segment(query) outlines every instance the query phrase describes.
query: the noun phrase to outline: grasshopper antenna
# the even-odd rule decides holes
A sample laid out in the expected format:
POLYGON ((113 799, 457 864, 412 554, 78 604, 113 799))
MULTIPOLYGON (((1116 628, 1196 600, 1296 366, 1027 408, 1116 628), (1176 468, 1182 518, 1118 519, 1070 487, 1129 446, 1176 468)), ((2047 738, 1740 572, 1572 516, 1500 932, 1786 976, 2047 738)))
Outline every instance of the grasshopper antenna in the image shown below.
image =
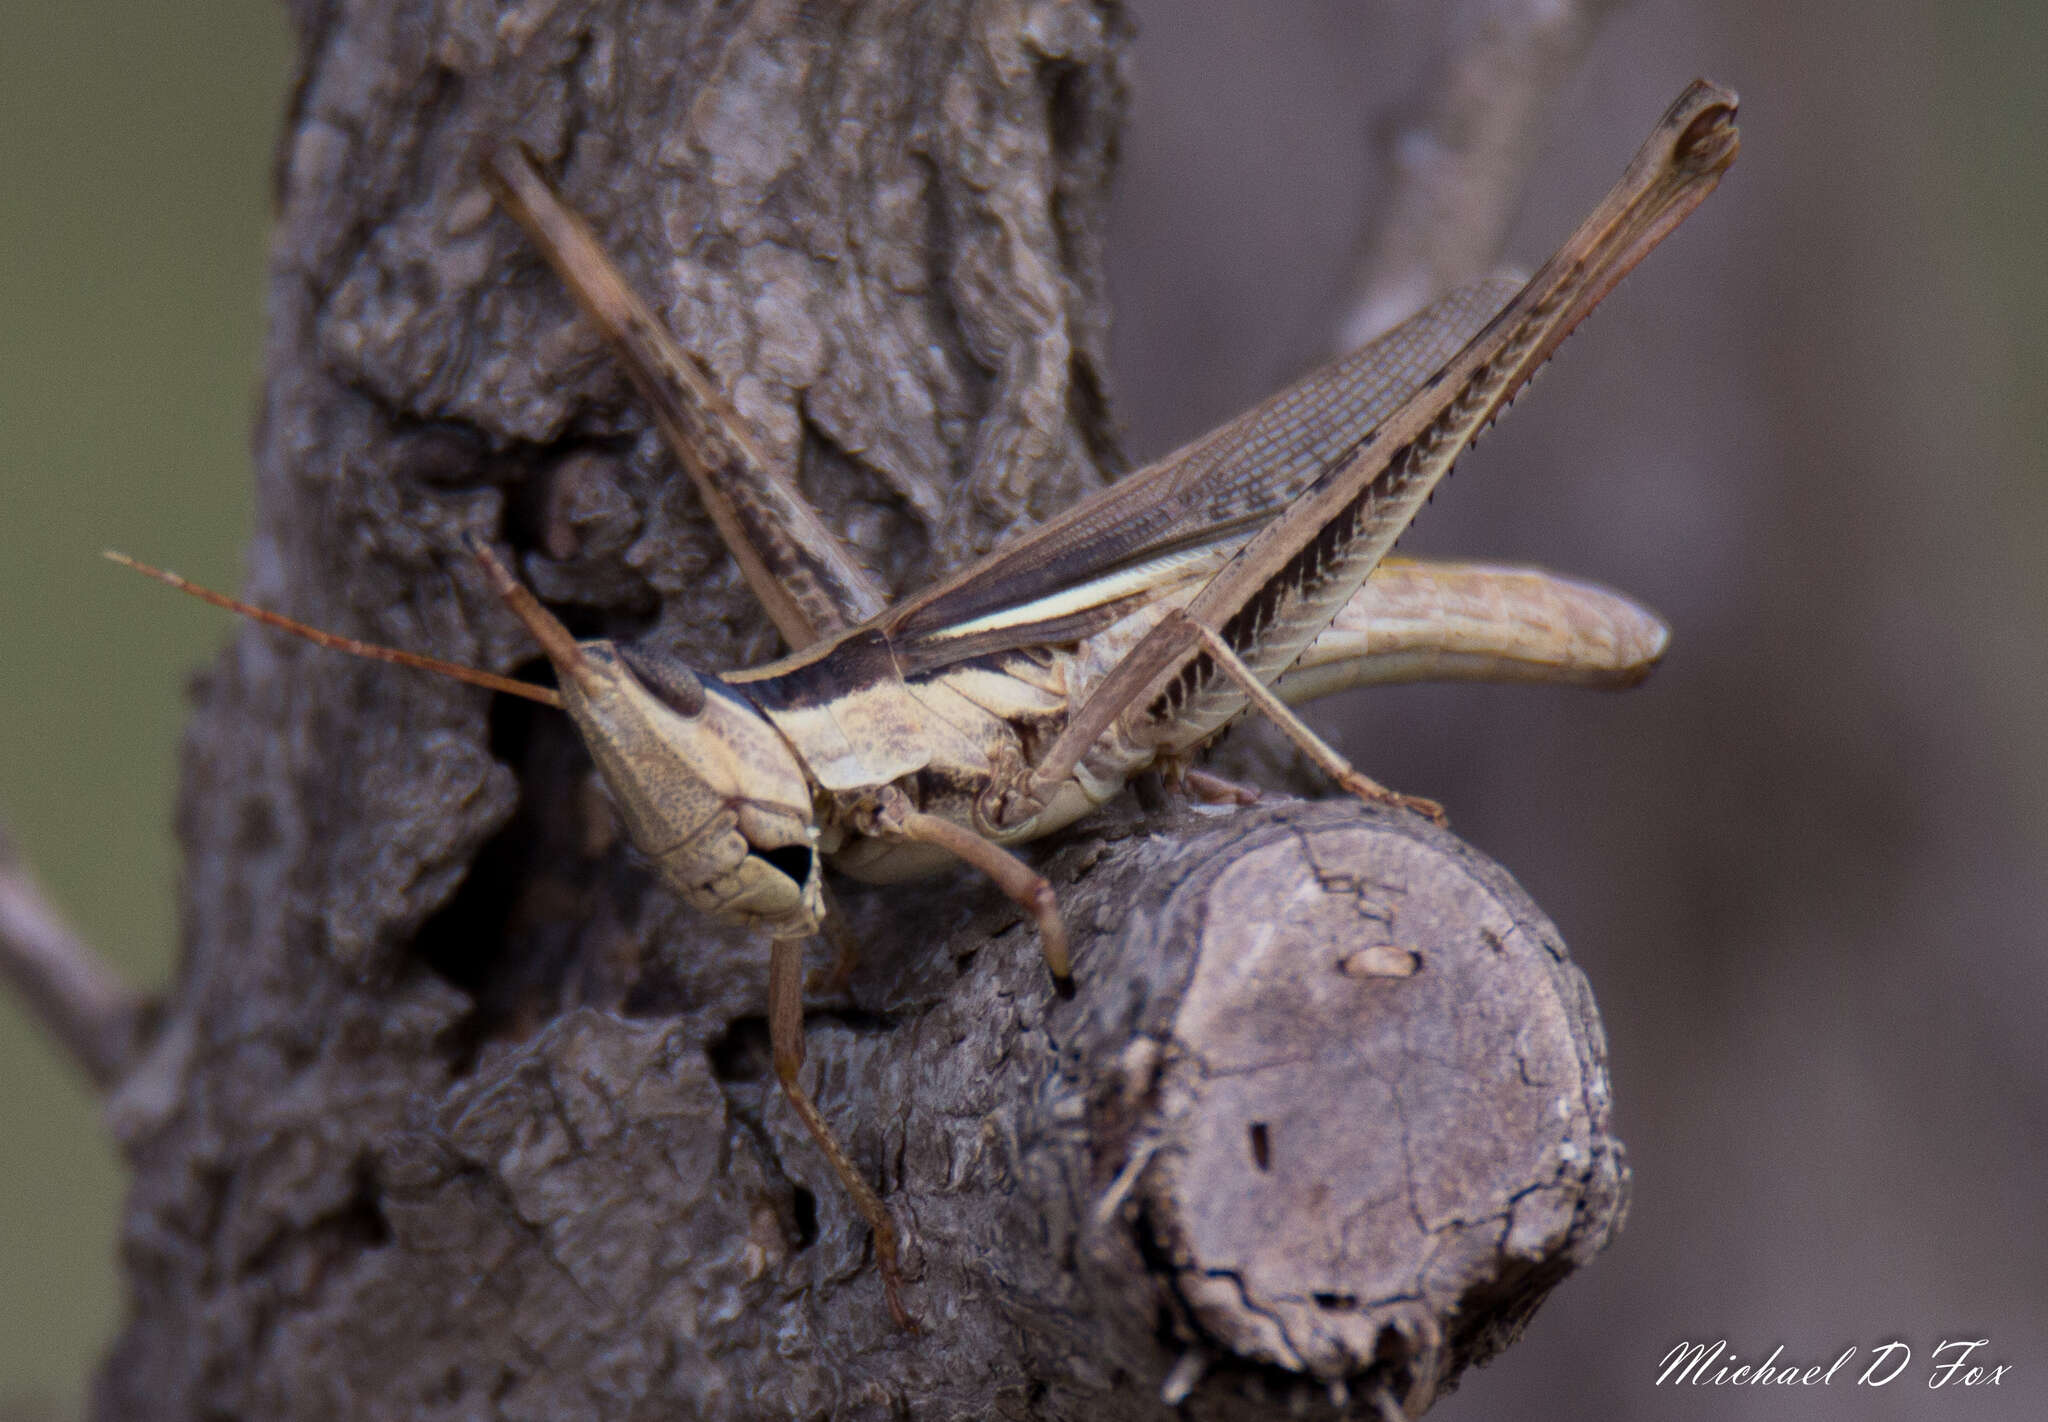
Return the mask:
MULTIPOLYGON (((103 550, 103 557, 208 603, 330 649, 361 658, 397 664, 538 702, 559 709, 564 705, 560 694, 551 688, 455 663, 353 639, 328 632, 204 587, 177 574, 151 566, 115 550, 103 550)), ((510 578, 501 565, 485 553, 486 569, 497 577, 510 578)), ((544 638, 542 645, 559 667, 563 664, 544 638)), ((543 609, 539 615, 553 622, 543 609)))
POLYGON ((525 626, 555 667, 559 679, 574 680, 580 689, 594 694, 602 685, 573 635, 497 557, 480 535, 465 533, 463 542, 482 567, 494 591, 525 626))

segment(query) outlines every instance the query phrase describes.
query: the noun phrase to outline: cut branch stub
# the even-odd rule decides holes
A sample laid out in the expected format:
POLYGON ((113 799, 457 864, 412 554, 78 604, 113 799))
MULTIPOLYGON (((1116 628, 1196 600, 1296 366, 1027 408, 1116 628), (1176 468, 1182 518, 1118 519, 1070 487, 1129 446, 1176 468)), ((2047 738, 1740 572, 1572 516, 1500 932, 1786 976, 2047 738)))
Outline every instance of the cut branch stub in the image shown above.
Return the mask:
POLYGON ((391 1238, 296 1328, 332 1381, 396 1415, 426 1408, 452 1376, 491 1383, 507 1416, 584 1411, 601 1376, 637 1402, 712 1418, 992 1416, 1023 1395, 1034 1418, 1176 1416, 1161 1388, 1182 1392, 1179 1416, 1246 1419, 1381 1395, 1412 1411, 1515 1334, 1548 1289, 1605 1243, 1619 1220, 1627 1174, 1609 1126, 1603 1051, 1589 996, 1549 925, 1498 867, 1416 818, 1334 802, 1127 823, 1111 843, 1076 843, 1052 865, 1082 947, 1073 999, 1053 994, 1029 930, 925 932, 917 905, 895 912, 902 949, 870 971, 884 1017, 818 1013, 809 1040, 819 1100, 909 1230, 918 1338, 889 1324, 858 1220, 767 1076, 727 1044, 708 1052, 687 1021, 634 1021, 586 1010, 560 1018, 529 1043, 496 1050, 379 1162, 391 1238))
POLYGON ((1119 1233, 1170 1281, 1176 1325, 1222 1359, 1330 1382, 1358 1378, 1414 1405, 1511 1338, 1550 1287, 1605 1245, 1625 1203, 1626 1165, 1611 1132, 1604 1045, 1589 993, 1550 925, 1506 874, 1457 840, 1410 817, 1330 806, 1286 806, 1239 817, 1175 849, 1161 876, 1143 870, 1103 988, 1081 979, 1105 1005, 1128 998, 1128 974, 1179 961, 1186 975, 1147 1004, 1141 1029, 1116 1049, 1125 1071, 1112 1098, 1142 1103, 1094 1142, 1130 1187, 1117 1212, 1119 1233))

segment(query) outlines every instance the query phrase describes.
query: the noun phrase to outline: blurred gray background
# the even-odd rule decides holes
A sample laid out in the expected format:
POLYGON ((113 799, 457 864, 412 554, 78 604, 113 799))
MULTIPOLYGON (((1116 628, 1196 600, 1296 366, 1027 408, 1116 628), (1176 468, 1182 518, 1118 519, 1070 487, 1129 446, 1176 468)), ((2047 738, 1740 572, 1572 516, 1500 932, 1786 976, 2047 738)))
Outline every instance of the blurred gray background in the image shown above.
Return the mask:
MULTIPOLYGON (((1510 867, 1560 925, 1603 1004, 1637 1195, 1616 1247, 1546 1305, 1525 1339, 1435 1415, 1642 1418, 2048 1416, 2048 934, 2038 902, 2048 847, 2048 481, 2044 476, 2048 188, 2048 20, 2039 6, 1870 0, 1789 7, 1640 0, 1605 23, 1541 142, 1509 255, 1533 266, 1595 200, 1684 80, 1705 73, 1743 92, 1744 155, 1717 195, 1615 295, 1427 510, 1406 550, 1526 559, 1603 579, 1662 609, 1677 632, 1668 665, 1635 694, 1427 687, 1344 700, 1320 720, 1373 776, 1448 804, 1457 830, 1510 867), (1821 1358, 1903 1337, 1916 1362, 1885 1390, 1654 1388, 1658 1359, 1679 1340, 1726 1338, 1739 1355, 1821 1358), (2011 1371, 1997 1390, 1927 1390, 1927 1351, 1946 1338, 1982 1338, 2011 1371)), ((112 544, 226 587, 238 584, 259 334, 266 181, 290 49, 282 16, 256 0, 40 5, 0 2, 0 433, 1 811, 64 909, 138 981, 162 981, 176 939, 170 802, 183 679, 230 635, 220 616, 148 590, 93 556, 112 544)), ((1429 0, 1141 0, 1136 91, 1112 233, 1117 394, 1135 461, 1161 453, 1268 392, 1324 350, 1359 230, 1383 181, 1371 140, 1430 70, 1439 38, 1429 0)), ((120 1176, 88 1095, 8 1001, 0 1005, 0 1407, 70 1403, 119 1310, 113 1255, 120 1176)))

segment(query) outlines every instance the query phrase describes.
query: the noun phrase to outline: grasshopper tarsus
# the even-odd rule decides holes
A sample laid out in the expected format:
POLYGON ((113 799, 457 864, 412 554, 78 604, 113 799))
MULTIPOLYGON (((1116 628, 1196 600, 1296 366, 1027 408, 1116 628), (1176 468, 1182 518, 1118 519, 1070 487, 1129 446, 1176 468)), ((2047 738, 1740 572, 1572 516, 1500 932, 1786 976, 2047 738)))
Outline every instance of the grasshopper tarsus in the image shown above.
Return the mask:
POLYGON ((769 1022, 772 1062, 785 1099, 825 1157, 855 1206, 870 1226, 877 1265, 892 1319, 906 1331, 918 1332, 917 1322, 902 1300, 898 1234, 893 1216, 838 1139, 800 1079, 805 1057, 802 1014, 802 966, 805 938, 778 936, 771 941, 769 980, 769 1022))
POLYGON ((885 1301, 893 1322, 902 1331, 915 1337, 924 1331, 921 1323, 906 1305, 902 1297, 902 1282, 893 1254, 887 1266, 881 1265, 878 1251, 878 1272, 882 1279, 885 1301))
POLYGON ((1189 766, 1181 770, 1179 778, 1189 794, 1203 803, 1213 805, 1251 806, 1260 802, 1262 795, 1258 787, 1245 785, 1197 767, 1189 766))
POLYGON ((1040 876, 1035 876, 1029 891, 1030 909, 1039 929, 1042 954, 1056 985, 1064 996, 1071 996, 1073 989, 1071 950, 1059 911, 1057 896, 1049 881, 1040 876))
POLYGON ((1354 770, 1338 779, 1341 787, 1368 805, 1389 807, 1416 813, 1432 821, 1440 828, 1448 828, 1449 822, 1445 810, 1439 802, 1423 797, 1392 790, 1354 770))

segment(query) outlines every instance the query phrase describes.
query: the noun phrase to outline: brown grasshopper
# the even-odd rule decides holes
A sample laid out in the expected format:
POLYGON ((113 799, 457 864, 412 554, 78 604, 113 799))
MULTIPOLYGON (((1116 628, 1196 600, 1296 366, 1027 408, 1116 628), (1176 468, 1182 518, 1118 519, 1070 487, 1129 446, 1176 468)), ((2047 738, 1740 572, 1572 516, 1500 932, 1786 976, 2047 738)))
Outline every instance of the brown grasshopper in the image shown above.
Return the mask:
POLYGON ((215 603, 348 652, 403 662, 560 706, 572 716, 637 846, 674 891, 702 911, 762 925, 770 932, 770 1033, 780 1086, 870 1224, 889 1308, 904 1326, 894 1222, 802 1087, 801 946, 828 921, 821 863, 871 882, 925 875, 956 858, 984 871, 1036 920, 1052 974, 1068 979, 1068 947, 1050 884, 1006 848, 1069 825, 1149 767, 1195 777, 1187 762, 1248 708, 1262 711, 1348 790, 1436 814, 1434 805, 1388 792, 1354 770, 1289 711, 1286 704, 1346 686, 1443 677, 1632 684, 1661 656, 1667 633, 1654 616, 1614 593, 1527 568, 1387 560, 1387 552, 1454 461, 1604 295, 1711 191, 1738 151, 1734 95, 1697 81, 1679 97, 1603 201, 1526 285, 1490 280, 1451 294, 1379 339, 925 591, 893 604, 756 444, 727 401, 637 296, 522 151, 506 150, 488 161, 489 183, 615 349, 792 654, 769 665, 715 677, 648 650, 574 638, 474 533, 469 542, 493 586, 554 664, 559 691, 321 632, 119 558, 215 603))

